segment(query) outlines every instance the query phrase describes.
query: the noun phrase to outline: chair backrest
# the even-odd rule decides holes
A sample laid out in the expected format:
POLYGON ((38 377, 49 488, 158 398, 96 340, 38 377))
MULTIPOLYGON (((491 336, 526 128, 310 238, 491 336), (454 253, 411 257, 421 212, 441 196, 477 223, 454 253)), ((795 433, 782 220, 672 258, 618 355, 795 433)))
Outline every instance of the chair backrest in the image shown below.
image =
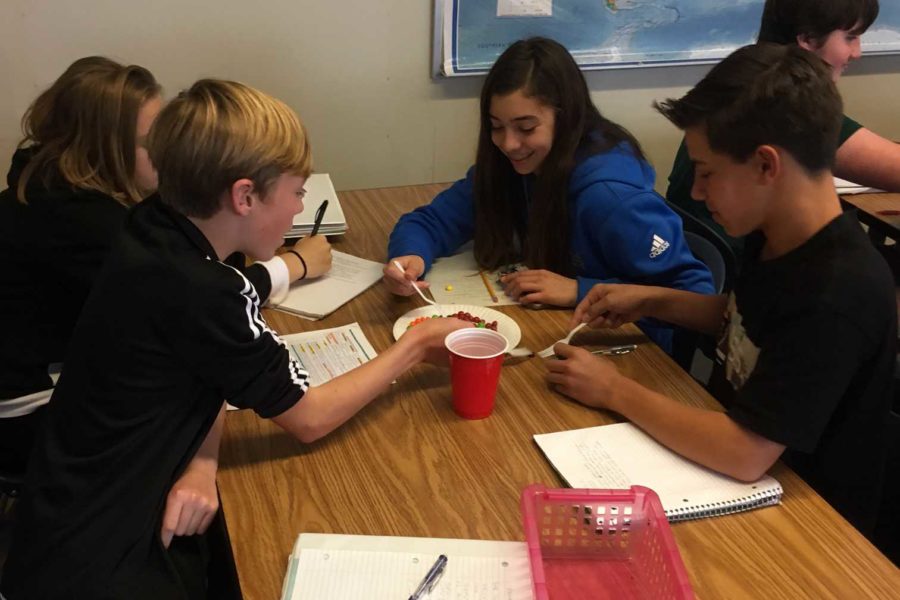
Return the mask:
MULTIPOLYGON (((23 483, 24 475, 20 473, 9 473, 4 471, 0 471, 0 524, 11 518, 16 501, 20 494, 23 483)), ((0 566, 2 566, 2 560, 0 560, 0 566)))
POLYGON ((727 270, 725 260, 722 255, 713 243, 697 234, 690 231, 684 231, 685 239, 691 251, 696 258, 705 264, 711 272, 716 293, 720 294, 724 291, 727 270))
POLYGON ((667 201, 668 206, 681 217, 686 239, 692 252, 698 259, 704 262, 713 273, 714 282, 718 293, 729 293, 733 287, 738 268, 737 259, 730 245, 715 231, 706 224, 691 214, 674 204, 667 201), (721 279, 721 286, 714 267, 720 269, 721 279), (708 248, 710 244, 716 252, 715 254, 708 248), (697 237, 702 238, 703 242, 697 241, 697 237))

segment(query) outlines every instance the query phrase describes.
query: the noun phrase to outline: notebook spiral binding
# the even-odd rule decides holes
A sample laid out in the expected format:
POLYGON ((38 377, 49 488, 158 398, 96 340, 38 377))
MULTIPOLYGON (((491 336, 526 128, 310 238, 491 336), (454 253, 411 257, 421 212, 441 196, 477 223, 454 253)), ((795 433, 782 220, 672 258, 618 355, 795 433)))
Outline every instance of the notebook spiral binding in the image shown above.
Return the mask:
POLYGON ((669 522, 675 522, 722 515, 750 510, 756 508, 778 504, 783 494, 783 489, 779 486, 739 498, 726 501, 694 505, 667 510, 665 512, 669 522))

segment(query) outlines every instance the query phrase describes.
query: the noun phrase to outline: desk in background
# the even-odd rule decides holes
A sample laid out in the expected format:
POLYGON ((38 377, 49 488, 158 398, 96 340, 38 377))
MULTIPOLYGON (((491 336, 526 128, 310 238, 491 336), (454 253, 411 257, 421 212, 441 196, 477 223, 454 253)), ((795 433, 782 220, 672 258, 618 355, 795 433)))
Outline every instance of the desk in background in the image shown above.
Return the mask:
POLYGON ((884 243, 885 238, 890 238, 900 243, 900 214, 878 214, 882 211, 900 211, 900 193, 870 193, 866 194, 845 195, 840 197, 842 204, 845 208, 856 208, 860 222, 866 224, 870 230, 870 237, 877 243, 884 243))
MULTIPOLYGON (((522 488, 533 481, 560 488, 563 484, 532 440, 532 434, 613 423, 612 415, 568 401, 545 386, 541 361, 533 359, 503 368, 494 415, 482 421, 463 421, 452 412, 448 371, 423 365, 402 376, 390 390, 325 439, 309 445, 301 444, 273 424, 247 411, 229 412, 222 445, 219 476, 220 494, 243 596, 248 600, 271 600, 279 597, 288 557, 298 533, 307 532, 512 540, 524 540, 519 498, 522 488)), ((786 491, 782 505, 723 517, 674 524, 672 528, 697 598, 895 598, 900 586, 900 572, 786 466, 779 463, 771 471, 786 491)), ((351 230, 334 244, 336 249, 374 260, 385 260, 387 235, 400 214, 426 202, 446 186, 421 186, 340 193, 351 230)), ((313 323, 278 311, 265 311, 268 322, 282 334, 331 327, 358 321, 378 351, 392 343, 391 328, 396 318, 422 303, 419 298, 398 299, 378 285, 325 319, 313 323)), ((719 407, 713 399, 632 325, 597 335, 600 342, 640 344, 637 352, 614 359, 623 371, 649 387, 696 406, 719 407)), ((541 349, 565 333, 570 310, 532 311, 515 306, 500 309, 520 323, 524 346, 541 349)))

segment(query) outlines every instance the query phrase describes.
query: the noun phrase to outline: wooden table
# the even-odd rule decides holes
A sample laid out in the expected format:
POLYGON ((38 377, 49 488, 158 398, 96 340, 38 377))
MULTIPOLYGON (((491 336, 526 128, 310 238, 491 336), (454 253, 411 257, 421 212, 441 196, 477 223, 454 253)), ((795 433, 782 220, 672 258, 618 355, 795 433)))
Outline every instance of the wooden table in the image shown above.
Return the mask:
MULTIPOLYGON (((519 504, 520 490, 533 481, 556 487, 564 485, 531 439, 533 434, 612 423, 614 416, 570 402, 546 387, 541 360, 533 359, 503 368, 495 413, 483 421, 464 421, 452 413, 448 372, 432 366, 420 366, 400 378, 391 390, 359 413, 354 419, 319 442, 303 446, 273 424, 245 411, 228 413, 218 482, 243 596, 249 600, 271 600, 279 597, 288 557, 299 532, 310 532, 513 540, 524 540, 519 504)), ((898 598, 900 572, 788 468, 778 463, 771 472, 786 490, 783 505, 729 516, 674 524, 673 531, 698 598, 898 598)), ((335 243, 335 248, 380 261, 385 259, 387 236, 399 214, 428 201, 444 186, 422 186, 341 193, 340 198, 352 229, 335 243)), ((377 350, 390 344, 393 321, 422 300, 394 298, 377 285, 321 322, 309 322, 272 310, 265 315, 274 328, 284 334, 358 322, 377 350)), ((630 326, 601 335, 597 342, 639 342, 638 351, 615 359, 622 370, 646 385, 693 405, 719 407, 710 396, 635 328, 630 326)), ((502 308, 521 325, 524 344, 537 350, 562 336, 570 311, 557 310, 531 311, 517 307, 502 308)))
POLYGON ((870 235, 876 243, 884 243, 886 236, 900 243, 900 214, 884 214, 880 211, 900 211, 900 193, 874 193, 872 194, 858 194, 841 196, 842 203, 845 207, 850 206, 858 209, 859 220, 870 227, 870 235))

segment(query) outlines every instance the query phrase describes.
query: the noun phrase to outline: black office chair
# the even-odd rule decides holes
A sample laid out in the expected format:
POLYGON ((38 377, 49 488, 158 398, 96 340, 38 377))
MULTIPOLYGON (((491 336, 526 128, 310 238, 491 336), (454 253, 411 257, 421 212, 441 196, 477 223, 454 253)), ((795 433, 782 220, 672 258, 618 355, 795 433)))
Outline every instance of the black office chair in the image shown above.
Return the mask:
POLYGON ((721 253, 712 242, 698 234, 691 231, 684 230, 684 234, 686 242, 692 253, 696 258, 705 264, 710 271, 713 279, 713 283, 716 293, 723 293, 728 273, 728 269, 726 261, 721 253))
POLYGON ((717 273, 723 278, 721 287, 716 284, 717 293, 729 293, 732 289, 738 273, 738 262, 733 250, 727 241, 705 223, 676 205, 667 201, 667 205, 677 214, 681 217, 687 243, 696 257, 707 265, 713 275, 715 284, 717 273), (709 248, 710 244, 718 252, 718 258, 709 248), (703 242, 698 241, 697 238, 701 238, 703 242))
MULTIPOLYGON (((704 263, 711 272, 715 293, 729 293, 733 287, 737 269, 737 260, 729 244, 711 228, 697 218, 671 203, 667 202, 670 208, 681 217, 686 241, 691 251, 697 259, 704 263)), ((707 358, 714 359, 716 340, 708 336, 692 331, 676 328, 673 338, 673 347, 672 358, 686 371, 690 373, 696 351, 700 350, 707 358)))
POLYGON ((21 491, 23 483, 24 475, 20 473, 13 473, 4 471, 0 471, 0 522, 11 518, 16 501, 21 491))

